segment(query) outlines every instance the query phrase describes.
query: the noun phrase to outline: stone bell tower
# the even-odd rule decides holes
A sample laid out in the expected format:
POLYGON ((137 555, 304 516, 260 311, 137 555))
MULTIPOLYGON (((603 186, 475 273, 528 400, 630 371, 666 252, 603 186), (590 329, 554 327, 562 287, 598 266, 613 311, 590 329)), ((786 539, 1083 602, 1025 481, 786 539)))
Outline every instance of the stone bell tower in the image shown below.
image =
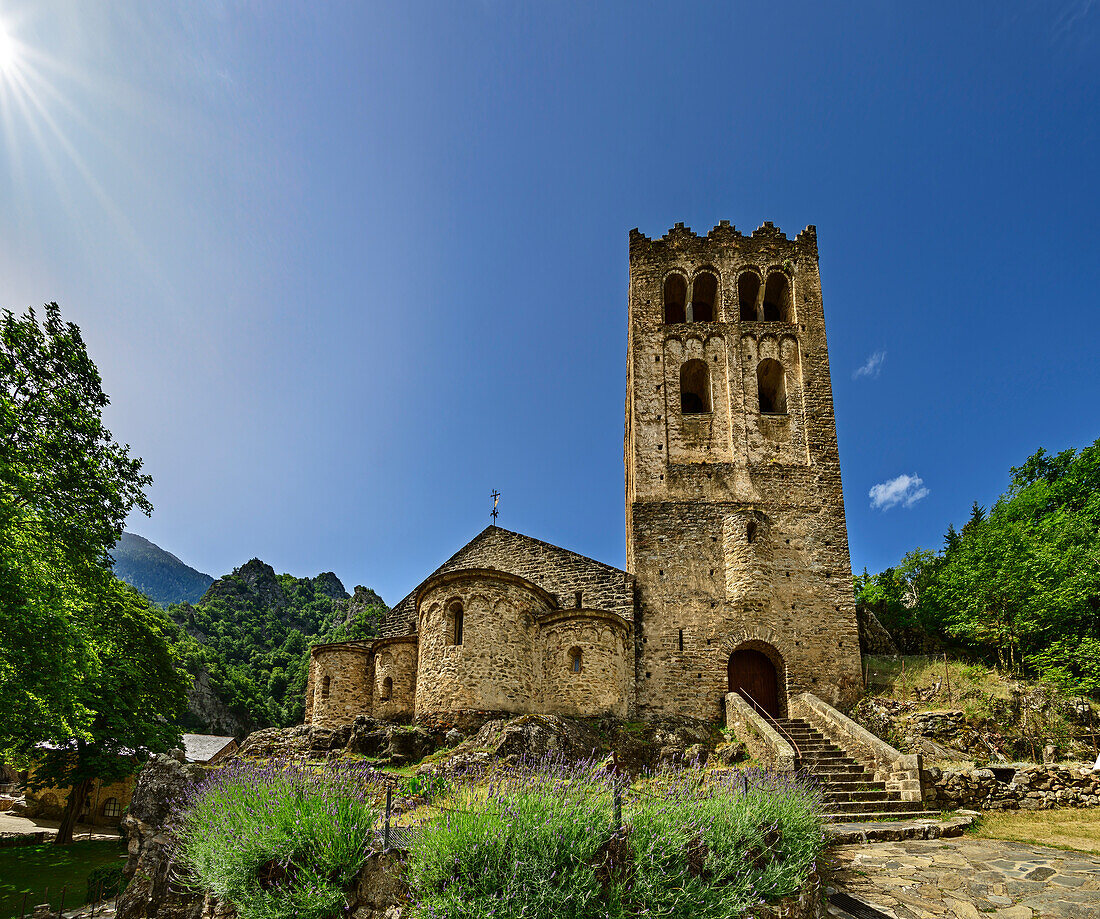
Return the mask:
POLYGON ((628 363, 625 438, 627 569, 636 576, 636 705, 639 714, 679 713, 707 719, 720 718, 725 693, 742 690, 775 716, 785 716, 788 696, 808 690, 833 704, 853 695, 860 685, 861 667, 814 226, 790 240, 770 223, 745 236, 724 221, 702 238, 680 224, 655 241, 634 230, 630 236, 628 363))

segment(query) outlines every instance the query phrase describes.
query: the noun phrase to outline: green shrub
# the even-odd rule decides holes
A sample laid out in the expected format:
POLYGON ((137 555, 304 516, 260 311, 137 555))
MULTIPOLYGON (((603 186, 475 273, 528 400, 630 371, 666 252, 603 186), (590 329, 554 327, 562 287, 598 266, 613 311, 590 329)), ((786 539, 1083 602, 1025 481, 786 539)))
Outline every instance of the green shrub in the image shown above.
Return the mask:
POLYGON ((637 789, 624 791, 623 828, 611 841, 613 778, 599 768, 546 763, 501 774, 482 784, 456 788, 414 838, 409 855, 409 874, 417 915, 423 919, 577 919, 584 917, 650 916, 671 919, 725 919, 748 914, 757 904, 793 893, 813 870, 824 845, 818 797, 812 790, 795 782, 752 771, 746 789, 739 774, 704 784, 699 771, 665 772, 637 789))
POLYGON ((123 874, 123 866, 119 864, 110 864, 93 869, 87 877, 86 903, 98 902, 118 895, 124 887, 123 874))
POLYGON ((378 812, 375 802, 378 791, 366 781, 366 764, 311 766, 273 762, 263 766, 241 761, 219 770, 178 805, 175 826, 179 862, 189 871, 195 884, 235 907, 241 919, 320 919, 340 913, 347 903, 346 891, 355 879, 373 835, 378 812))

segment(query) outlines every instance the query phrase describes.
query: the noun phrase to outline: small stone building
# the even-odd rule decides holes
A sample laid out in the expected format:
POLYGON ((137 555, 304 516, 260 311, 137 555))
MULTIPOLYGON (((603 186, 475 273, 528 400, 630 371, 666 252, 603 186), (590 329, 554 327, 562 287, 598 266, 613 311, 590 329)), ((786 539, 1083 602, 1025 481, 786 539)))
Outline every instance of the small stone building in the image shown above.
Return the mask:
POLYGON ((804 690, 835 703, 859 691, 860 659, 818 264, 816 231, 811 225, 792 241, 768 222, 749 236, 722 222, 703 238, 679 224, 659 240, 631 232, 625 446, 627 571, 493 525, 476 536, 388 613, 380 640, 315 646, 312 652, 306 696, 306 722, 325 727, 349 722, 357 715, 409 719, 469 711, 647 718, 671 713, 718 720, 726 692, 741 692, 774 716, 785 716, 788 698, 804 690))

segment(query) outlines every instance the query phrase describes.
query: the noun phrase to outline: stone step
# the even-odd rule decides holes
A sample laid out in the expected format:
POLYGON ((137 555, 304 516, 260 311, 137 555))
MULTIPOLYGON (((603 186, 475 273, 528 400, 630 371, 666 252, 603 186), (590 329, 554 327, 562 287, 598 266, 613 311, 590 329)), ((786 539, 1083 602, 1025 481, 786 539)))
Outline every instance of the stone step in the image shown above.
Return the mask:
POLYGON ((890 802, 894 800, 885 789, 850 790, 840 790, 830 788, 822 790, 822 797, 825 802, 871 802, 875 801, 890 802))
POLYGON ((803 767, 801 771, 813 779, 819 776, 842 775, 851 775, 872 778, 871 774, 860 764, 837 762, 838 763, 822 764, 814 768, 803 767))
POLYGON ((923 811, 923 805, 919 802, 912 802, 893 799, 891 800, 833 802, 829 802, 827 810, 832 813, 855 814, 862 814, 870 810, 883 813, 889 813, 897 815, 909 814, 915 811, 923 811))
MULTIPOLYGON (((891 821, 891 826, 896 825, 900 828, 902 821, 921 819, 936 818, 942 816, 937 811, 917 810, 911 812, 900 814, 896 812, 872 811, 863 812, 858 814, 833 812, 823 814, 823 819, 830 823, 854 823, 857 819, 860 823, 869 821, 880 820, 891 821)), ((886 833, 880 838, 888 839, 893 838, 892 834, 886 833)))
POLYGON ((815 780, 816 785, 823 791, 869 791, 873 790, 886 791, 886 786, 885 782, 870 780, 859 777, 843 777, 839 779, 834 777, 827 780, 815 780))

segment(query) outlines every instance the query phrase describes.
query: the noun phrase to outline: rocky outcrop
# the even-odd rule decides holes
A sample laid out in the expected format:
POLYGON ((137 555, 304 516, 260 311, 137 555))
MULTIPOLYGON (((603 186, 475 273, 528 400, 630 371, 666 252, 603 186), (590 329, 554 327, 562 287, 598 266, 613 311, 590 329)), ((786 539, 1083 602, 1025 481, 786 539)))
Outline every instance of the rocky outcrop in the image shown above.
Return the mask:
POLYGON ((199 919, 203 912, 205 898, 180 883, 173 869, 167 821, 172 806, 204 776, 206 768, 195 764, 185 764, 170 755, 154 756, 140 773, 128 811, 122 822, 122 829, 127 839, 128 858, 124 873, 128 883, 118 902, 117 919, 199 919))
POLYGON ((897 646, 890 634, 880 622, 872 608, 867 603, 858 603, 856 607, 858 632, 861 651, 865 654, 884 656, 893 656, 899 653, 897 646))
POLYGON ((926 769, 925 800, 929 806, 942 809, 971 808, 990 810, 1022 809, 1029 810, 1042 810, 1060 807, 1087 807, 1100 805, 1100 775, 1083 766, 1044 764, 1013 767, 978 768, 966 770, 941 770, 937 768, 926 769))
POLYGON ((211 682, 209 673, 202 669, 194 678, 187 695, 188 712, 206 732, 218 734, 239 736, 245 731, 246 725, 220 698, 211 682))

